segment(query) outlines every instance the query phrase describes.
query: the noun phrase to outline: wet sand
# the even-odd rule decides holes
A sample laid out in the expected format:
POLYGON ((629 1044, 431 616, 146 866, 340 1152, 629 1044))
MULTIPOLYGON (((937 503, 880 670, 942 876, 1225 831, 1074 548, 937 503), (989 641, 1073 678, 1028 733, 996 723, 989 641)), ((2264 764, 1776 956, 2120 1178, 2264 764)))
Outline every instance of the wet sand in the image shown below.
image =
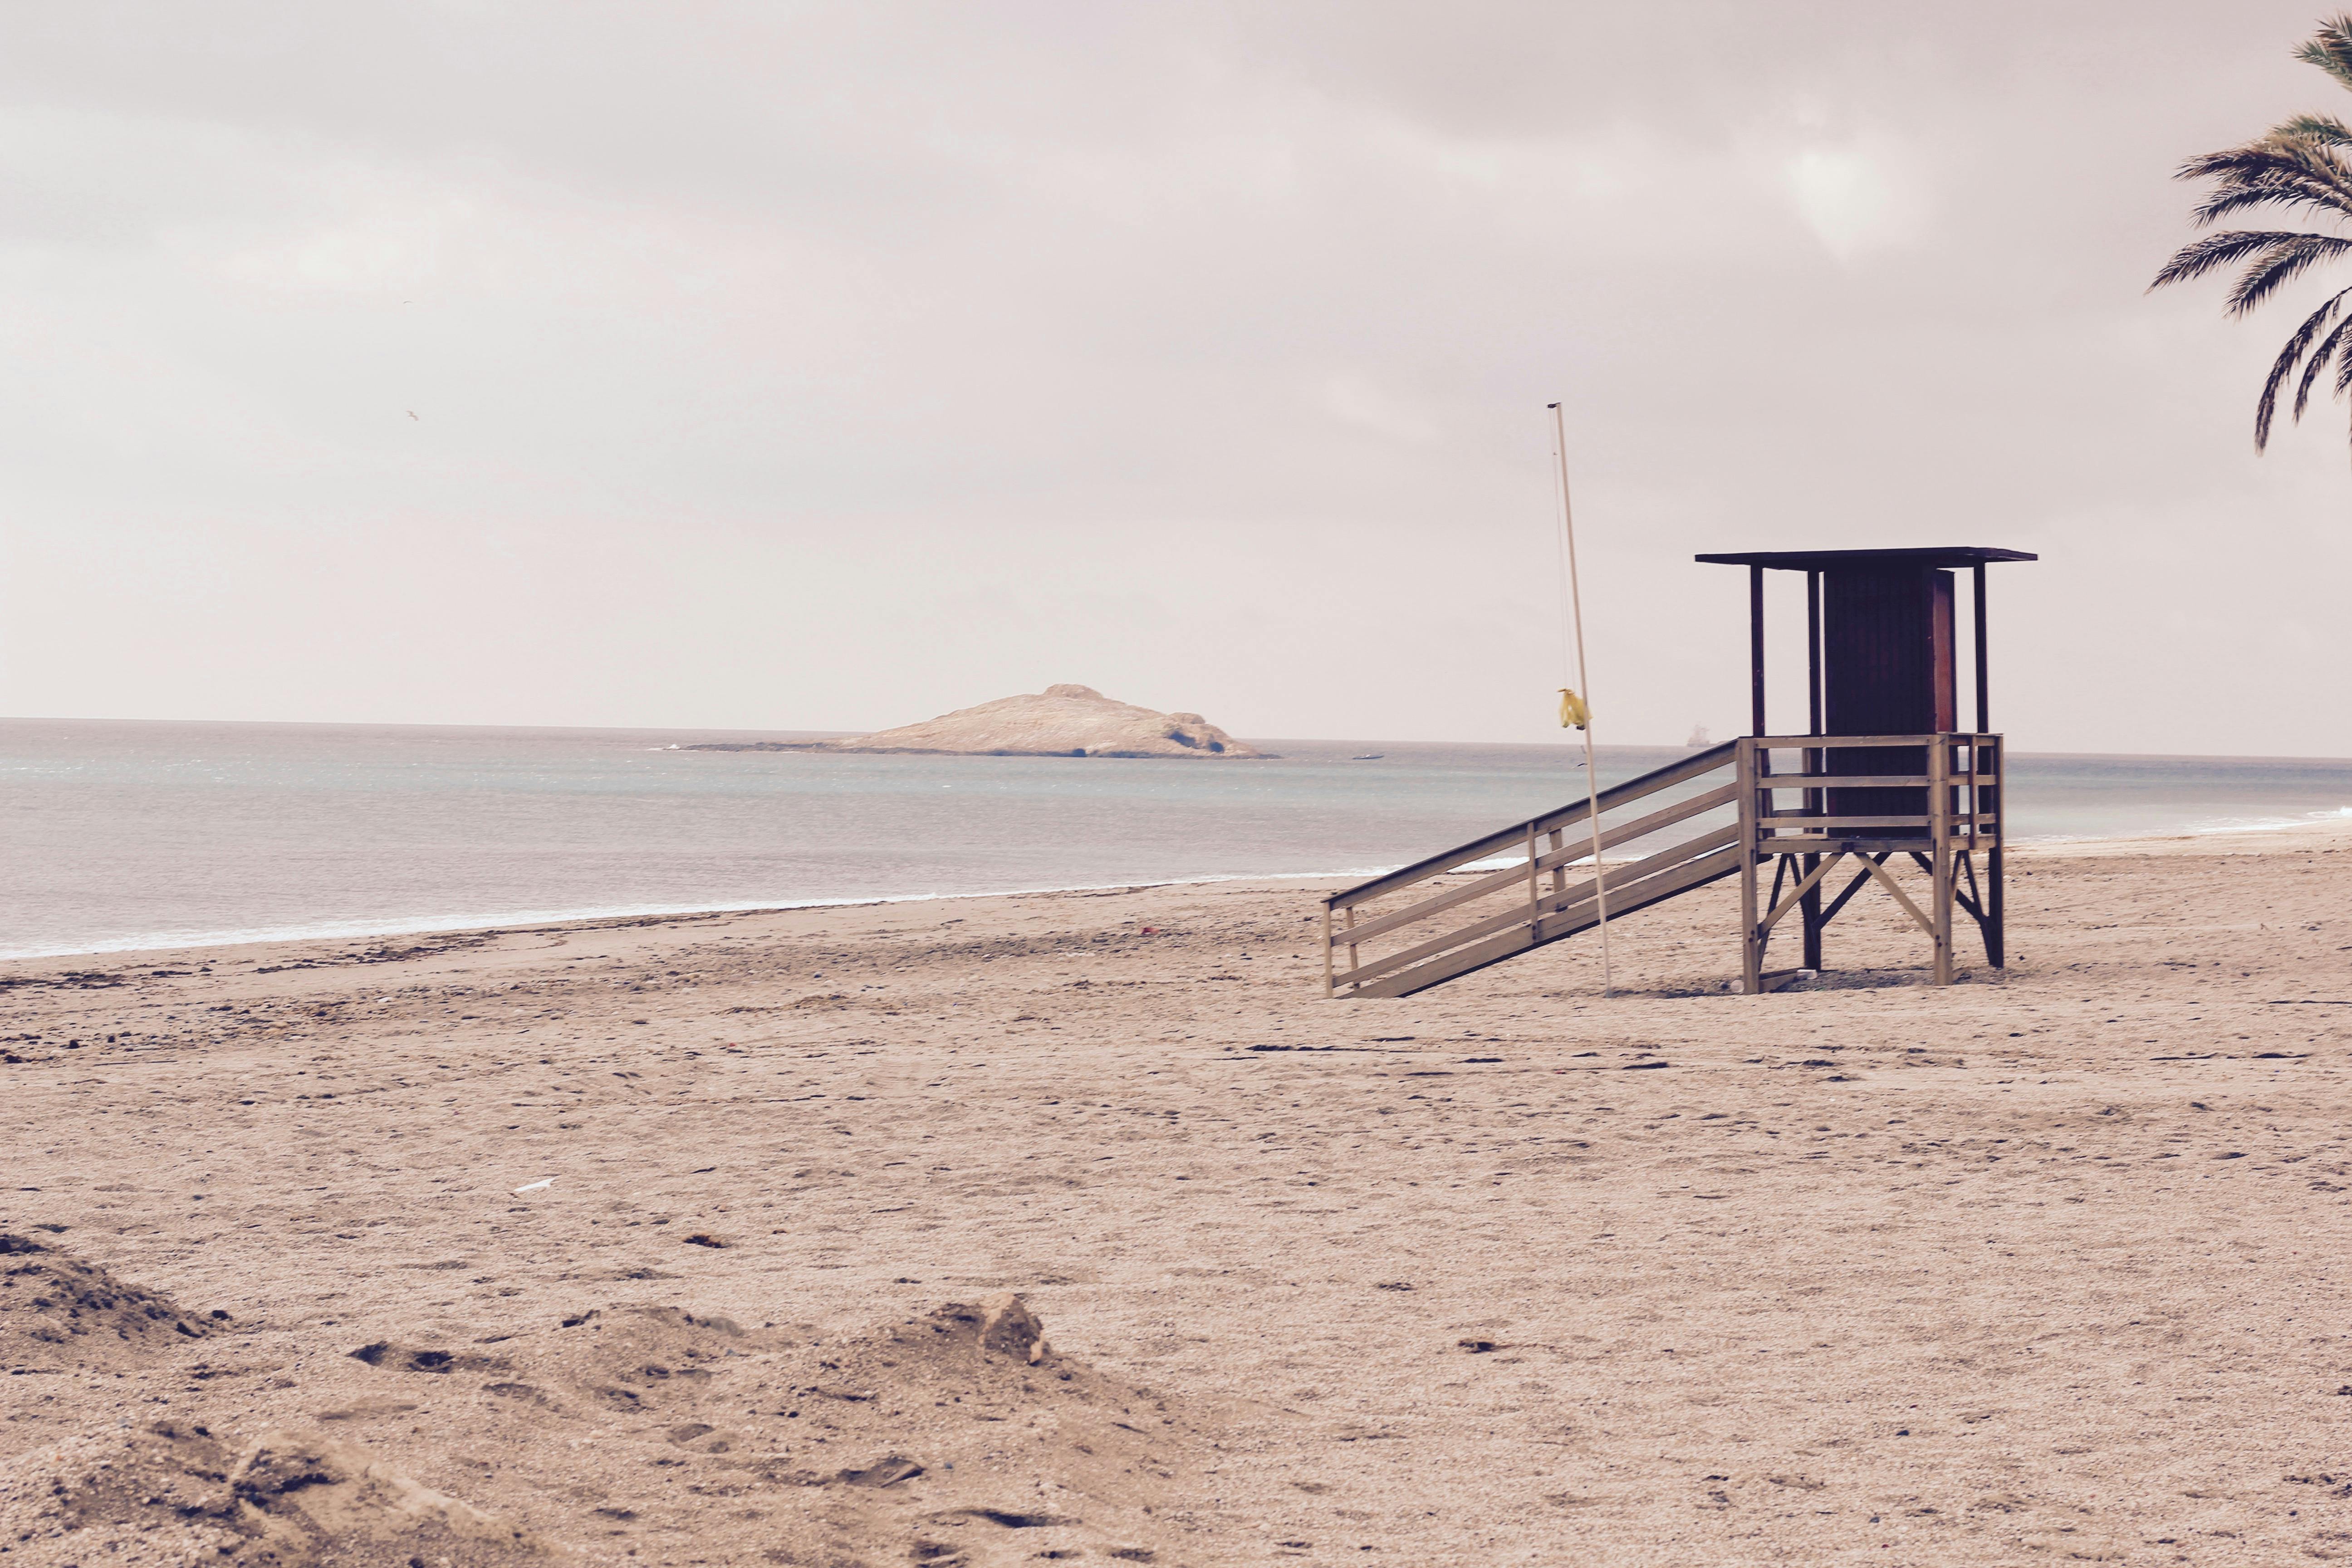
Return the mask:
POLYGON ((2352 1553, 2352 1288, 2346 1282, 2352 1048, 2352 837, 2301 833, 2024 851, 2012 857, 2011 965, 1937 992, 1899 911, 1874 891, 1833 926, 1823 981, 1769 997, 1738 997, 1728 884, 1626 920, 1615 942, 1620 995, 1602 1001, 1591 945, 1571 942, 1402 1002, 1324 1001, 1311 886, 1234 884, 585 924, 385 942, 282 944, 0 964, 0 1232, 152 1292, 201 1331, 35 1337, 62 1287, 28 1272, 1 1295, 0 1563, 174 1561, 798 1563, 1160 1562, 2276 1562, 2352 1553), (359 1501, 318 1519, 250 1479, 295 1451, 359 1501), (220 1495, 193 1514, 107 1491, 100 1466, 220 1495), (1045 1333, 989 1341, 1017 1291, 1045 1333), (494 1521, 403 1502, 387 1475, 494 1521))

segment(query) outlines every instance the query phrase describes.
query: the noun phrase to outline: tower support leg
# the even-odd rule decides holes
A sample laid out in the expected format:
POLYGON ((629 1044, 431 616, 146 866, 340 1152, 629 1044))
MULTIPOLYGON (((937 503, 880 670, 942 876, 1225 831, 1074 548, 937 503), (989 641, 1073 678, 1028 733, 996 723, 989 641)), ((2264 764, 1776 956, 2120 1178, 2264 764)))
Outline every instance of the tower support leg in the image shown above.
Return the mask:
POLYGON ((1948 985, 1953 978, 1952 926, 1956 872, 1949 778, 1950 749, 1947 737, 1938 735, 1928 754, 1930 855, 1932 860, 1930 920, 1934 950, 1933 983, 1939 986, 1948 985))
POLYGON ((1984 926, 1989 963, 1996 969, 2005 968, 2005 934, 2002 861, 2005 843, 2004 806, 2007 777, 2005 741, 1995 739, 1992 747, 1995 784, 1991 790, 1992 845, 1987 855, 1986 911, 1989 917, 1984 926))
MULTIPOLYGON (((1800 908, 1802 933, 1802 967, 1819 973, 1822 968, 1822 936, 1824 922, 1822 918, 1822 903, 1820 886, 1817 882, 1801 898, 1800 908)), ((1821 858, 1817 854, 1803 857, 1805 874, 1810 877, 1818 868, 1821 858)))
POLYGON ((1997 845, 1988 851, 1985 895, 1987 917, 1982 925, 1988 961, 1994 969, 2005 969, 2005 940, 2003 907, 2002 849, 1997 845))
POLYGON ((1763 943, 1759 931, 1759 750, 1752 739, 1740 742, 1736 755, 1738 790, 1739 872, 1741 911, 1741 952, 1743 993, 1751 996, 1761 994, 1763 943))

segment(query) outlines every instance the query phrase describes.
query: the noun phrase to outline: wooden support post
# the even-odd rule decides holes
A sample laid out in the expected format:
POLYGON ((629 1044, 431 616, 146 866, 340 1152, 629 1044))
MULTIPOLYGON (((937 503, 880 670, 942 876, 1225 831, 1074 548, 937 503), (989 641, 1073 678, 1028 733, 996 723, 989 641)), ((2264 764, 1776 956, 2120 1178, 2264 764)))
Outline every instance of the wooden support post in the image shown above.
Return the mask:
POLYGON ((1990 733, 1989 697, 1989 656, 1987 639, 1986 566, 1979 561, 1973 566, 1972 607, 1974 627, 1973 647, 1976 696, 1975 729, 1979 734, 1990 733))
POLYGON ((1751 734, 1759 736, 1766 733, 1766 679, 1764 626, 1764 569, 1760 566, 1750 566, 1749 589, 1751 628, 1751 734))
MULTIPOLYGON (((1812 570, 1807 574, 1808 679, 1810 734, 1819 737, 1823 731, 1822 573, 1812 570)), ((1818 973, 1822 967, 1822 897, 1817 878, 1800 907, 1802 935, 1801 966, 1818 973)), ((1805 809, 1814 816, 1825 815, 1826 793, 1813 788, 1805 794, 1805 809)), ((1805 753, 1804 772, 1816 774, 1826 772, 1826 751, 1814 750, 1805 753)), ((1810 878, 1821 862, 1821 856, 1811 853, 1804 858, 1804 869, 1810 878)))
POLYGON ((2005 795, 2006 763, 2005 741, 1996 740, 1992 748, 1995 783, 1991 789, 1992 844, 1987 854, 1987 873, 1984 892, 1988 918, 1983 926, 1989 963, 1996 969, 2005 968, 2005 940, 2002 862, 2005 830, 2001 804, 2005 795))
POLYGON ((1330 905, 1328 900, 1322 904, 1321 923, 1322 963, 1326 999, 1331 999, 1335 994, 1332 946, 1332 927, 1330 905))
POLYGON ((1757 742, 1752 738, 1739 741, 1737 752, 1737 780, 1739 786, 1738 809, 1739 878, 1740 881, 1742 984, 1745 994, 1759 995, 1762 988, 1762 944, 1760 941, 1758 874, 1759 831, 1757 742))
MULTIPOLYGON (((1566 889, 1566 867, 1564 862, 1554 866, 1551 875, 1552 886, 1551 890, 1555 899, 1564 895, 1566 889)), ((1549 835, 1549 849, 1552 857, 1558 857, 1564 847, 1565 838, 1564 828, 1552 828, 1549 835)))
POLYGON ((1953 973, 1951 931, 1954 882, 1951 785, 1949 782, 1951 753, 1950 736, 1938 734, 1929 749, 1927 772, 1929 802, 1928 835, 1932 859, 1931 906, 1933 953, 1933 983, 1939 986, 1949 985, 1953 973))
MULTIPOLYGON (((1348 958, 1348 970, 1351 974, 1359 966, 1358 944, 1350 941, 1347 943, 1348 958)), ((1355 905, 1349 904, 1346 909, 1345 925, 1348 931, 1352 931, 1357 923, 1355 905)))
MULTIPOLYGON (((1982 923, 1989 963, 1996 969, 2005 968, 2004 901, 2002 863, 2004 837, 2001 807, 2006 773, 2005 745, 1997 740, 1993 746, 1995 783, 1990 791, 1994 841, 1986 855, 1987 871, 1983 898, 1987 918, 1982 923)), ((1978 562, 1973 568, 1972 598, 1976 687, 1976 729, 1980 735, 1990 736, 1988 620, 1985 564, 1978 562)), ((1971 805, 1982 810, 1981 796, 1971 805)))
POLYGON ((1535 826, 1531 820, 1526 829, 1527 879, 1528 904, 1528 939, 1530 946, 1536 945, 1539 937, 1542 909, 1539 889, 1540 852, 1535 826))

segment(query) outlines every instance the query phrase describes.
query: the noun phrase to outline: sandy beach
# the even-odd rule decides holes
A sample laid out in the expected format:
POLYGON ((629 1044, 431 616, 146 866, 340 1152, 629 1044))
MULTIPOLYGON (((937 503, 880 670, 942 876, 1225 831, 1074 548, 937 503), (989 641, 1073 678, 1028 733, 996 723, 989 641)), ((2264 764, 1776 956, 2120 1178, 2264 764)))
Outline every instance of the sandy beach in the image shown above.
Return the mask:
POLYGON ((1322 999, 1312 885, 1230 883, 21 962, 0 967, 6 1288, 0 1298, 0 1563, 2273 1563, 2352 1554, 2347 1121, 2352 1121, 2352 837, 2304 832, 2021 850, 2012 856, 2011 967, 1927 988, 1923 947, 1875 893, 1832 927, 1824 979, 1769 998, 1734 995, 1733 892, 1724 884, 1623 922, 1611 1000, 1580 940, 1402 1002, 1322 999))

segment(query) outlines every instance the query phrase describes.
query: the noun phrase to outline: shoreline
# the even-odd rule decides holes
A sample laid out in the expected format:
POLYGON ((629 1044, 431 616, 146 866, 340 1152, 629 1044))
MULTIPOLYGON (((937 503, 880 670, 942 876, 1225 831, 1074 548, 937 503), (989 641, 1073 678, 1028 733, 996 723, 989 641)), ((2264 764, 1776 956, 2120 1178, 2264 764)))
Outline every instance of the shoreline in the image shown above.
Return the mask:
MULTIPOLYGON (((812 910, 872 909, 952 902, 1134 893, 1147 890, 1226 887, 1272 888, 1370 879, 1399 868, 1377 867, 1332 871, 1247 873, 977 890, 855 896, 781 901, 748 900, 712 904, 630 906, 563 910, 524 910, 384 921, 353 921, 241 931, 142 934, 97 945, 0 953, 0 967, 79 958, 121 959, 131 955, 436 937, 478 936, 690 921, 727 915, 788 914, 812 910)), ((2008 847, 2011 858, 2050 859, 2204 854, 2237 856, 2310 850, 2315 837, 2352 845, 2352 821, 2320 819, 2309 822, 2111 837, 2051 838, 2018 841, 2008 847)))
MULTIPOLYGON (((0 953, 0 965, 61 959, 235 948, 588 928, 617 922, 655 922, 731 914, 786 913, 814 910, 870 908, 965 900, 1024 899, 1242 884, 1276 886, 1372 879, 1400 868, 1391 866, 1316 872, 1245 873, 979 890, 849 896, 796 900, 747 900, 713 904, 628 906, 565 910, 524 910, 384 921, 354 921, 242 931, 143 934, 90 946, 0 953)), ((2024 840, 2011 845, 2009 855, 2051 858, 2198 853, 2241 854, 2309 848, 2302 835, 2318 833, 2352 842, 2352 824, 2322 819, 2306 823, 2197 830, 2176 834, 2024 840), (2298 835, 2294 843, 2276 837, 2298 835)))

